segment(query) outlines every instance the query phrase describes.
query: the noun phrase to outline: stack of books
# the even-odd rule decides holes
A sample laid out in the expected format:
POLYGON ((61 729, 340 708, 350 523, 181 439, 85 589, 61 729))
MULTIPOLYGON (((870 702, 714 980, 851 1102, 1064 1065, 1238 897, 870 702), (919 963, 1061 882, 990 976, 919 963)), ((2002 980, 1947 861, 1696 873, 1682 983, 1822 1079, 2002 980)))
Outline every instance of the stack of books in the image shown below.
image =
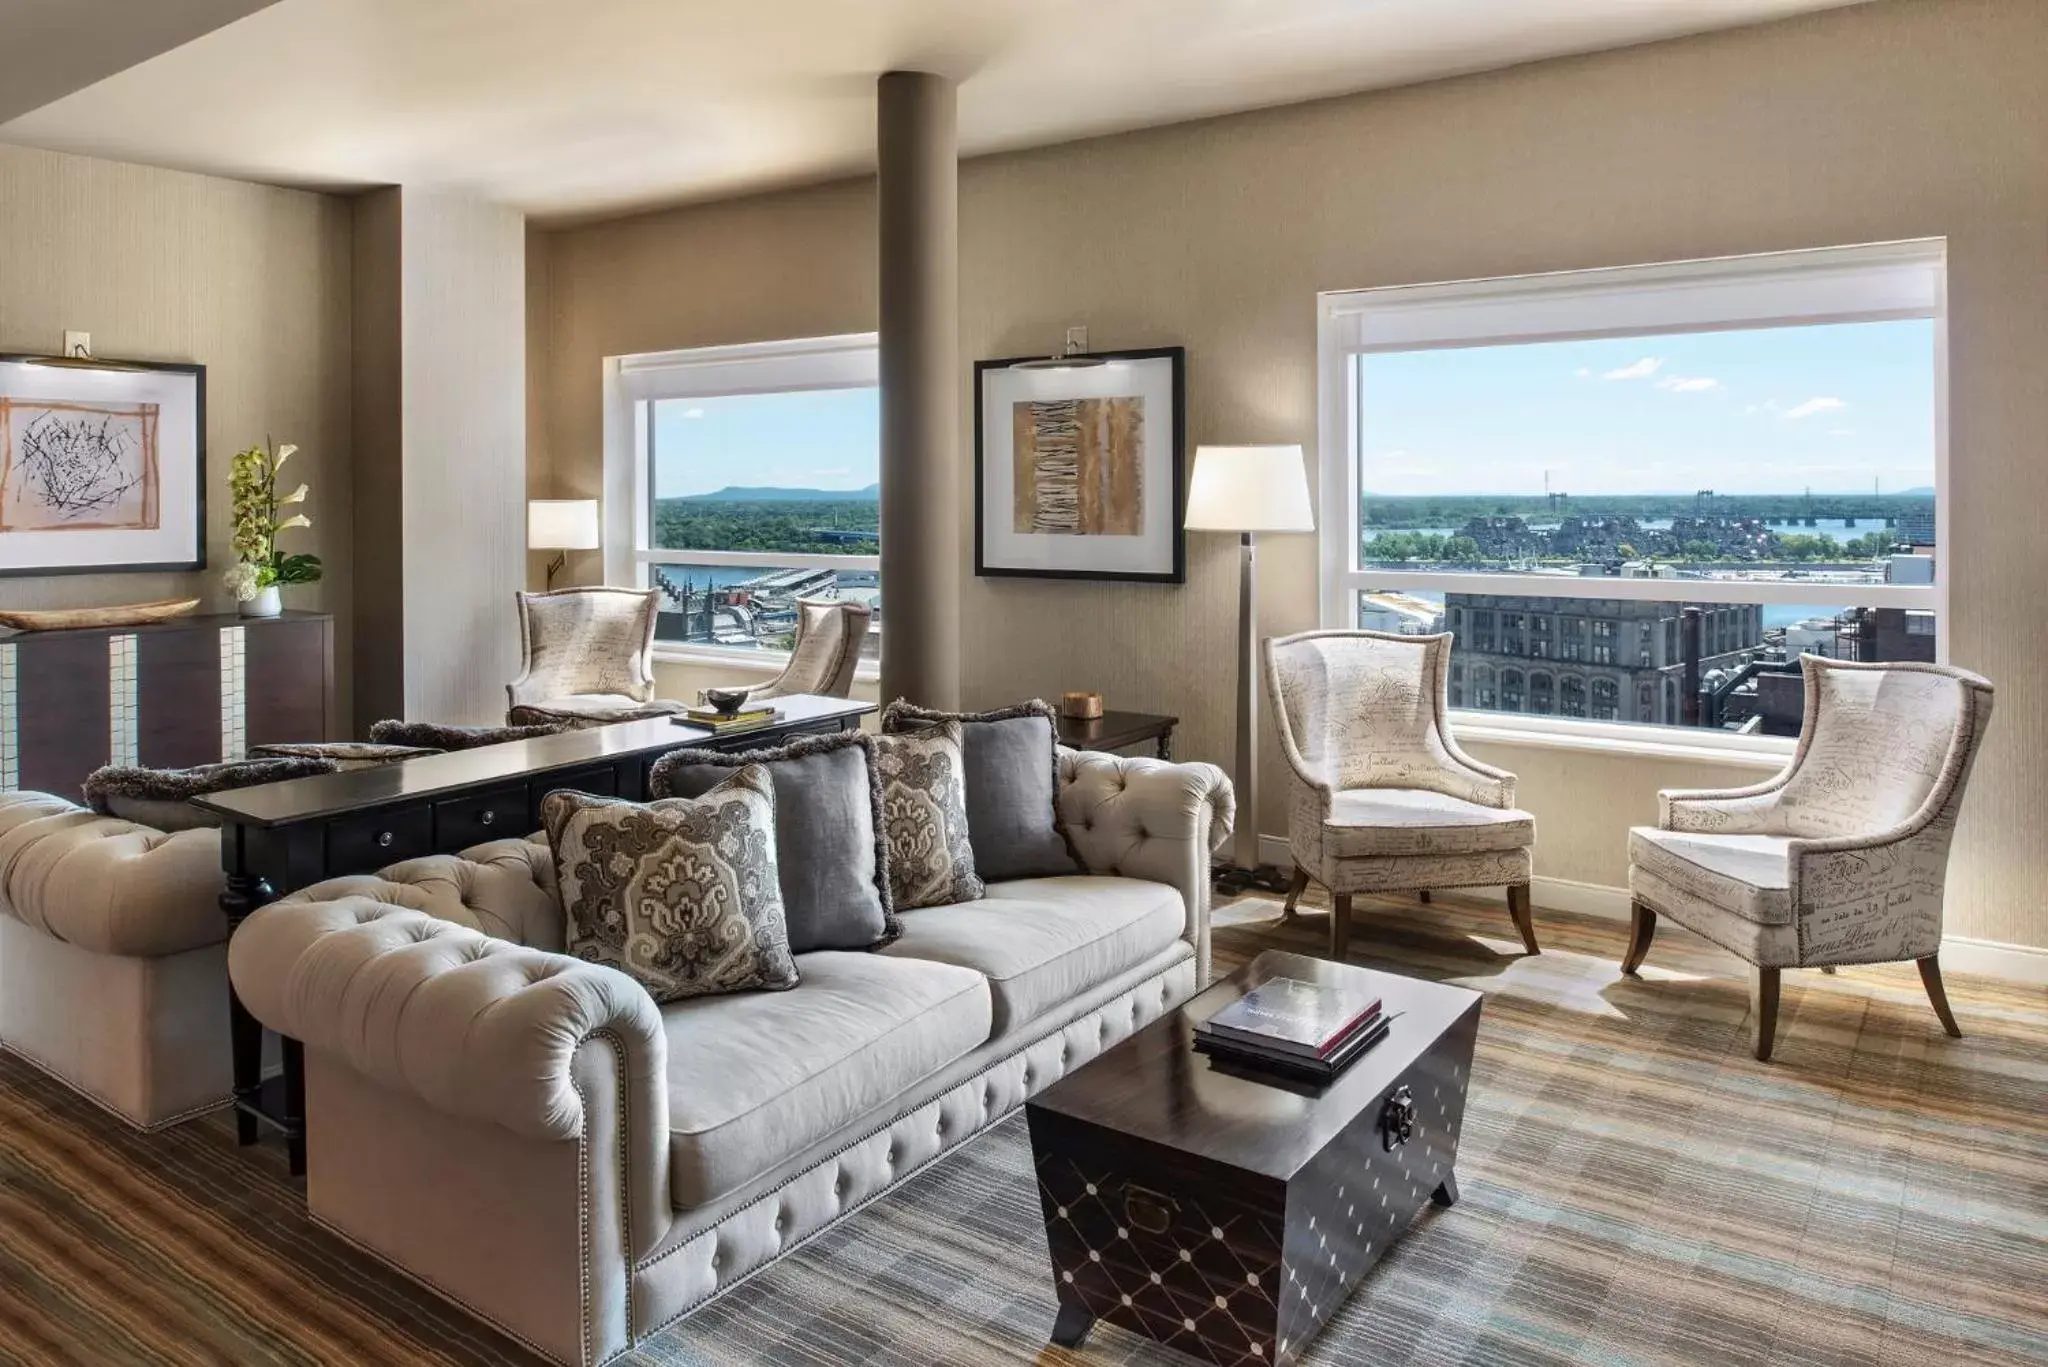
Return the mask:
POLYGON ((1358 991, 1288 978, 1266 980, 1194 1027, 1194 1048, 1221 1060, 1324 1082, 1333 1078, 1385 1036, 1391 1021, 1383 1014, 1381 1000, 1358 991))
POLYGON ((764 705, 728 713, 705 707, 692 707, 672 717, 677 724, 704 728, 719 734, 727 734, 770 726, 781 720, 783 716, 781 709, 764 705))

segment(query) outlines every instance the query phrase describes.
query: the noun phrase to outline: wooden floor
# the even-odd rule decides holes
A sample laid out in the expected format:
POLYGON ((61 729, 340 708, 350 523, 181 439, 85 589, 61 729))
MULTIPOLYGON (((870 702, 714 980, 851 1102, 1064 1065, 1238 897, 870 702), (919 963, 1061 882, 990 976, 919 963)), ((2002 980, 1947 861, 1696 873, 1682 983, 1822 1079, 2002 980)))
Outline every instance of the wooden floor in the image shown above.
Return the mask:
MULTIPOLYGON (((1359 900, 1351 960, 1473 987, 1487 994, 1459 1167, 1460 1205, 1427 1213, 1316 1342, 1304 1361, 1341 1367, 1417 1364, 1898 1364, 2048 1364, 2048 992, 1951 974, 1950 996, 1965 1038, 1944 1037, 1911 966, 1785 975, 1776 1062, 1749 1057, 1747 979, 1738 961, 1675 928, 1662 929, 1638 980, 1618 976, 1627 924, 1536 911, 1542 955, 1527 957, 1503 905, 1444 897, 1359 900)), ((136 1135, 13 1057, 0 1055, 0 1363, 532 1363, 532 1357, 311 1225, 276 1148, 237 1150, 223 1115, 153 1136, 136 1135)), ((1023 1124, 1014 1117, 623 1360, 632 1364, 1167 1364, 1188 1362, 1106 1326, 1080 1355, 1045 1347, 1054 1312, 1023 1124)), ((1327 928, 1320 913, 1281 926, 1276 901, 1222 908, 1214 941, 1219 972, 1270 945, 1318 953, 1327 928)))

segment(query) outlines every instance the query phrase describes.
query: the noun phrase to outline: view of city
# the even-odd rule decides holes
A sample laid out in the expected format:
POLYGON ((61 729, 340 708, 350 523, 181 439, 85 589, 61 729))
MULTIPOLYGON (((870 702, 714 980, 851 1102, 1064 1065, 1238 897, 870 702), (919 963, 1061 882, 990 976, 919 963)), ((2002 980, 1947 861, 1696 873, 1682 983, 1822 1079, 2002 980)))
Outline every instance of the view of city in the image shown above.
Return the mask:
POLYGON ((871 387, 656 401, 651 407, 653 503, 650 512, 651 549, 678 553, 650 567, 650 583, 663 591, 657 636, 663 640, 742 649, 787 650, 794 636, 798 599, 854 599, 868 603, 875 613, 865 654, 878 658, 882 617, 879 571, 833 565, 781 566, 740 565, 705 557, 702 552, 772 553, 800 557, 873 556, 879 553, 878 392, 871 387))
POLYGON ((1858 660, 1933 660, 1938 637, 1931 609, 1859 606, 1859 593, 1875 585, 1932 585, 1937 565, 1932 323, 1904 321, 1377 354, 1359 358, 1360 567, 1368 571, 1518 575, 1529 585, 1523 593, 1383 590, 1359 594, 1359 625, 1403 633, 1454 632, 1450 704, 1479 710, 1796 734, 1803 700, 1796 660, 1805 652, 1858 660), (1730 602, 1732 584, 1799 584, 1803 603, 1730 602), (1599 580, 1656 580, 1671 585, 1654 599, 1601 597, 1599 580))

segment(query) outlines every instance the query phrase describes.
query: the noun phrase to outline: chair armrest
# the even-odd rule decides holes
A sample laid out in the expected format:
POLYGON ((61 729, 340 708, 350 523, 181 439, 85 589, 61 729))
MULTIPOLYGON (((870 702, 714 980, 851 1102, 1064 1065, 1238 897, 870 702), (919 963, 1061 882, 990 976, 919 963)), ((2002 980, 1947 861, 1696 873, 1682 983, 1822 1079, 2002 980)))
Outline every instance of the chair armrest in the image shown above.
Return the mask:
POLYGON ((1659 829, 1706 834, 1786 834, 1778 810, 1779 794, 1791 774, 1789 769, 1757 784, 1741 788, 1709 790, 1659 790, 1659 829))
POLYGON ((227 923, 217 901, 223 886, 220 832, 212 827, 169 833, 91 811, 59 797, 35 792, 0 793, 0 910, 47 935, 93 953, 154 959, 217 943, 226 938, 227 923))
POLYGON ((1428 785, 1434 790, 1479 805, 1502 810, 1515 807, 1517 778, 1515 774, 1478 761, 1464 753, 1447 726, 1440 729, 1439 736, 1444 752, 1443 761, 1436 775, 1438 781, 1428 785))
POLYGON ((1170 884, 1181 893, 1187 915, 1184 937, 1197 951, 1197 982, 1207 982, 1209 961, 1210 856, 1230 838, 1236 817, 1234 790, 1224 771, 1208 763, 1178 763, 1063 749, 1058 750, 1057 810, 1072 848, 1088 871, 1170 884))
POLYGON ((1956 817, 1956 803, 1946 801, 1927 805, 1896 827, 1872 834, 1791 840, 1786 854, 1800 963, 1893 962, 1932 955, 1940 949, 1947 863, 1956 817))
POLYGON ((666 1119, 665 1038, 657 1008, 645 989, 617 971, 501 941, 445 921, 361 896, 322 902, 280 902, 257 910, 236 930, 229 947, 229 974, 244 1004, 264 1024, 384 1087, 449 1115, 490 1123, 532 1140, 570 1140, 584 1137, 585 1113, 575 1060, 583 1044, 600 1038, 620 1051, 629 1117, 663 1126, 666 1119))

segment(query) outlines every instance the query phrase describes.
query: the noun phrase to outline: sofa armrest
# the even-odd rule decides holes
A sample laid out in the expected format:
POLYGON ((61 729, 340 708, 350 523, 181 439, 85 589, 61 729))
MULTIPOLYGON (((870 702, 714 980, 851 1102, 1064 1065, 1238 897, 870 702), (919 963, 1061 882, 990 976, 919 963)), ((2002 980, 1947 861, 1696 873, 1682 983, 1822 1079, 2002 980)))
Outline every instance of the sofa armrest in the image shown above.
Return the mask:
POLYGON ((140 958, 165 957, 225 940, 228 925, 217 901, 223 886, 220 833, 211 827, 170 833, 91 811, 59 797, 35 792, 0 793, 0 911, 47 935, 93 953, 140 958))
POLYGON ((276 903, 256 910, 237 928, 229 947, 229 973, 242 1002, 264 1024, 393 1091, 409 1095, 446 1114, 492 1123, 529 1139, 558 1140, 582 1137, 585 1114, 571 1066, 578 1048, 598 1035, 614 1039, 624 1051, 636 1112, 665 1117, 665 1040, 656 1006, 643 988, 621 973, 572 958, 518 946, 421 913, 361 896, 329 901, 276 903))
POLYGON ((1181 893, 1187 916, 1184 938, 1196 949, 1198 983, 1207 983, 1209 968, 1210 857, 1230 839, 1236 815, 1233 785, 1221 769, 1208 763, 1181 763, 1061 749, 1058 756, 1058 809, 1068 840, 1088 871, 1166 883, 1181 893))
POLYGON ((494 939, 552 952, 561 952, 566 944, 564 918, 557 899, 553 859, 544 838, 534 837, 495 840, 451 854, 433 855, 400 862, 373 873, 340 876, 309 886, 281 900, 287 903, 328 902, 348 897, 361 897, 415 911, 480 932, 494 939))

